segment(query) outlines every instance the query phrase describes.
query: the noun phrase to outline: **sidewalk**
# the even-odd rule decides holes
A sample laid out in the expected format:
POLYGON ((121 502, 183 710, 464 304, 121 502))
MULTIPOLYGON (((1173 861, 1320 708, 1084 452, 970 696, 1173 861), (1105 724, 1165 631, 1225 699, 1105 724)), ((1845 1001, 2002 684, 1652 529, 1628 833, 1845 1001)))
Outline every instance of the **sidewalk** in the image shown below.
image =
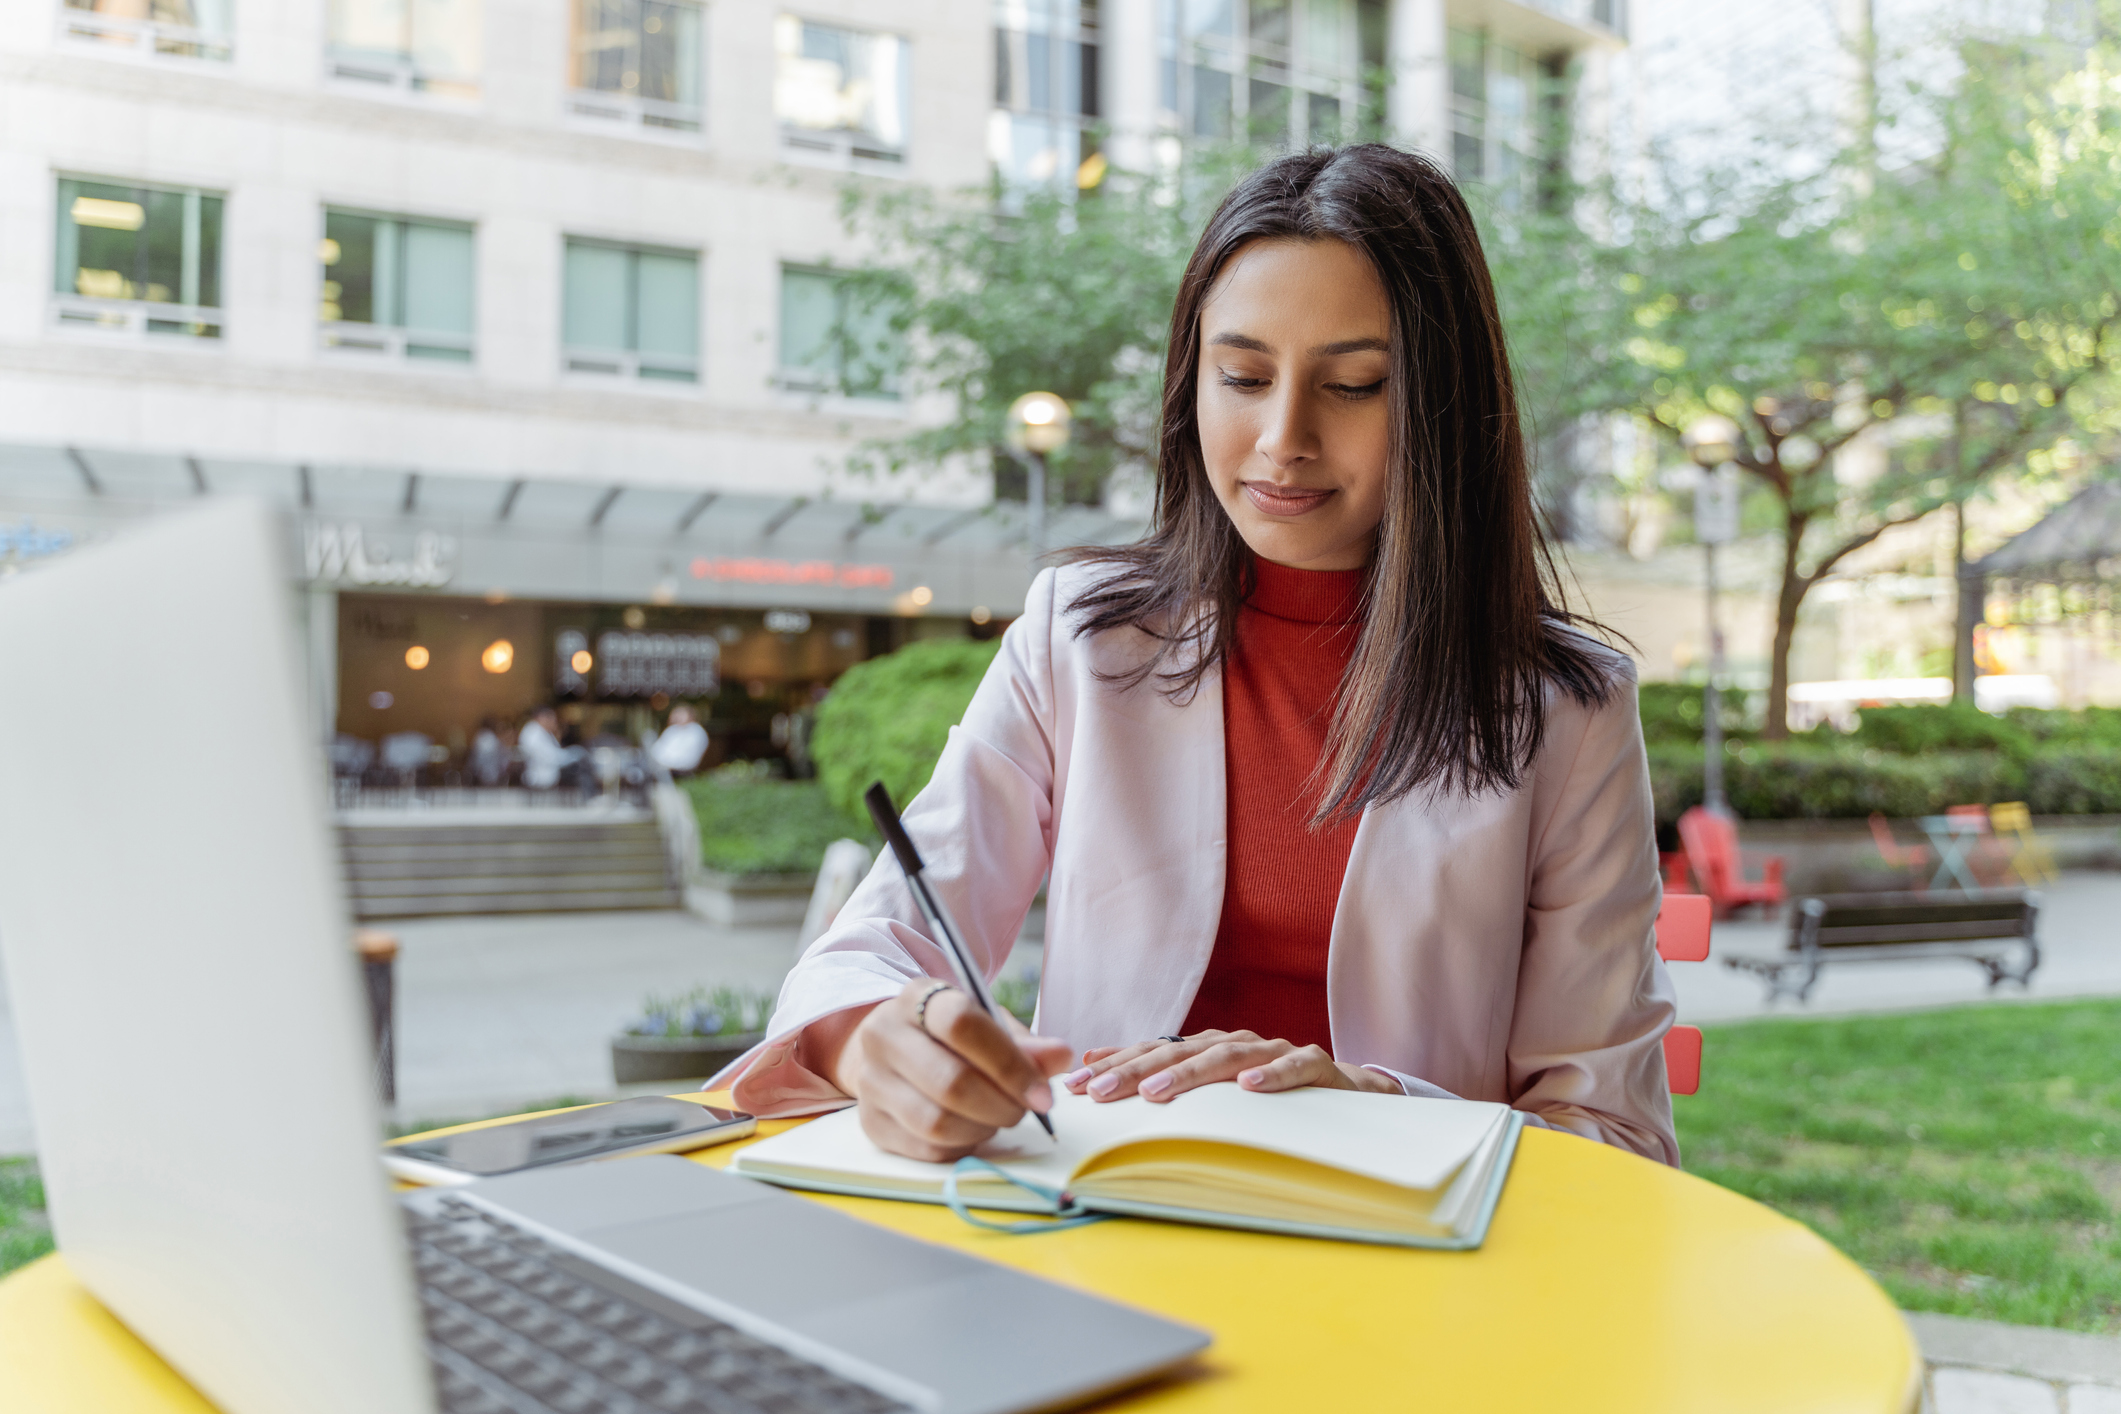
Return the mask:
POLYGON ((1988 999, 2010 1002, 2078 996, 2121 996, 2121 871, 2075 871, 2042 890, 2038 932, 2043 961, 2026 989, 2007 983, 1990 993, 1982 969, 1959 959, 1831 965, 1824 970, 1808 1004, 1785 998, 1769 1008, 1763 981, 1723 966, 1719 959, 1731 951, 1763 955, 1784 950, 1789 936, 1788 908, 1775 922, 1760 922, 1753 910, 1743 919, 1718 922, 1713 928, 1711 958, 1705 963, 1671 965, 1681 1021, 1701 1024, 1771 1015, 1805 1015, 1914 1009, 1961 1004, 1988 999))
MULTIPOLYGON (((399 1117, 407 1121, 489 1113, 565 1094, 593 1098, 614 1095, 606 1042, 634 1013, 644 993, 720 983, 776 989, 795 955, 795 927, 724 928, 676 911, 406 921, 399 924, 399 1117)), ((1758 981, 1720 966, 1714 955, 1733 949, 1768 951, 1784 946, 1787 924, 1740 921, 1716 925, 1711 962, 1672 966, 1682 1020, 1703 1023, 1770 1015, 1810 1015, 1965 1004, 1989 997, 1980 969, 1955 960, 1829 968, 1807 1007, 1784 1000, 1770 1010, 1758 981)), ((2008 984, 1993 995, 2002 1002, 2084 995, 2121 995, 2121 872, 2069 874, 2045 893, 2041 927, 2044 961, 2027 992, 2008 984)), ((33 1144, 10 1017, 0 992, 0 1154, 28 1152, 33 1144)), ((1038 949, 1026 945, 1009 967, 1012 973, 1036 959, 1038 949)))

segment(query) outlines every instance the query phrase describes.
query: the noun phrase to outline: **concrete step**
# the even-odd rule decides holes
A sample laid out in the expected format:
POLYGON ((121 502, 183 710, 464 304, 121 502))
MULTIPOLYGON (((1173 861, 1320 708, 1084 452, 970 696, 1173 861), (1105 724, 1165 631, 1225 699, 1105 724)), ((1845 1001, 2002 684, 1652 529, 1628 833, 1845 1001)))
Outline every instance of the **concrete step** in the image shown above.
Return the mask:
POLYGON ((420 854, 382 859, 347 856, 344 861, 349 876, 362 878, 469 877, 503 876, 512 877, 536 876, 551 873, 571 874, 607 872, 667 871, 666 855, 660 850, 558 856, 466 855, 440 858, 420 854))
POLYGON ((683 900, 675 888, 659 891, 630 889, 613 891, 584 891, 563 893, 529 892, 505 895, 455 895, 418 899, 361 901, 355 910, 361 919, 381 919, 465 915, 678 909, 683 900))
POLYGON ((659 831, 652 821, 574 821, 566 823, 365 824, 340 826, 342 866, 356 915, 365 919, 447 914, 507 913, 626 908, 674 908, 682 902, 659 831))
POLYGON ((362 878, 350 881, 352 894, 359 899, 434 897, 455 894, 515 894, 530 889, 554 893, 639 889, 666 890, 672 887, 667 873, 660 871, 642 871, 627 873, 603 873, 567 876, 504 877, 486 876, 458 876, 418 879, 384 879, 362 878))

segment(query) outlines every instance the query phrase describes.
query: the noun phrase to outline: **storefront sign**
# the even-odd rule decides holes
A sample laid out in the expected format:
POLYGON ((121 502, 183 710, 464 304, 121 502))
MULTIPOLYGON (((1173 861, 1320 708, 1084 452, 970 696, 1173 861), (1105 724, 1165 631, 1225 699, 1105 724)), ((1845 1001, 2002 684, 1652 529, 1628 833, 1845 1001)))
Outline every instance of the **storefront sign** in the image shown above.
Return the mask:
POLYGON ((363 527, 357 524, 312 524, 306 529, 305 564, 309 580, 361 586, 440 588, 454 579, 455 540, 424 530, 413 537, 412 555, 405 559, 394 558, 386 547, 369 547, 363 527))
POLYGON ((601 695, 608 697, 646 697, 660 694, 675 697, 710 696, 718 690, 719 642, 711 635, 700 635, 607 631, 599 636, 593 657, 601 695))
POLYGON ((772 558, 700 557, 691 561, 690 572, 694 579, 753 584, 835 586, 845 588, 889 588, 893 581, 893 571, 887 566, 836 563, 828 560, 796 561, 772 558))

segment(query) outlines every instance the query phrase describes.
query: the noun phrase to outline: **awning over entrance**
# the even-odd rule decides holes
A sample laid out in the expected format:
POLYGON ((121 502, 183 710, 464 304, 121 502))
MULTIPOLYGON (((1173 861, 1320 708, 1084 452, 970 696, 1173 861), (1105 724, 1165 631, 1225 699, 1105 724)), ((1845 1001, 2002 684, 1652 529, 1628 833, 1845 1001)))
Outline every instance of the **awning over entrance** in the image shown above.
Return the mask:
POLYGON ((2108 482, 2089 486, 2030 528, 1975 564, 1974 569, 1987 577, 2013 579, 2121 577, 2121 482, 2108 482))
MULTIPOLYGON (((250 494, 286 509, 294 530, 293 567, 298 580, 315 587, 596 602, 785 607, 860 613, 967 614, 983 608, 999 618, 1018 614, 1032 574, 1024 506, 1008 503, 979 508, 924 505, 902 500, 811 498, 629 484, 495 478, 369 468, 279 465, 89 449, 0 445, 0 568, 58 553, 137 519, 215 495, 250 494)), ((1047 546, 1125 542, 1145 528, 1085 506, 1050 511, 1044 536, 1047 546)))

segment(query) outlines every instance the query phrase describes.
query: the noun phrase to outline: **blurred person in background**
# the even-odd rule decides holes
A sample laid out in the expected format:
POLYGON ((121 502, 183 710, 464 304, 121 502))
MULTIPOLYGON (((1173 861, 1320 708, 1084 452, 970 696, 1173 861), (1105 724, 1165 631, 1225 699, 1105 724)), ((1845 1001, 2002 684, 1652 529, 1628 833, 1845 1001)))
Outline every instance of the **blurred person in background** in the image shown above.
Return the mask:
POLYGON ((691 706, 681 703, 672 708, 667 724, 649 749, 653 758, 674 776, 685 776, 697 770, 709 747, 709 736, 691 706))
POLYGON ((576 784, 586 753, 580 746, 562 745, 560 720, 554 708, 540 708, 520 731, 517 749, 524 762, 523 782, 528 788, 548 791, 566 781, 576 784))
POLYGON ((509 745, 503 740, 501 722, 491 716, 483 718, 470 744, 467 764, 470 775, 478 786, 497 787, 505 782, 512 755, 509 745))

